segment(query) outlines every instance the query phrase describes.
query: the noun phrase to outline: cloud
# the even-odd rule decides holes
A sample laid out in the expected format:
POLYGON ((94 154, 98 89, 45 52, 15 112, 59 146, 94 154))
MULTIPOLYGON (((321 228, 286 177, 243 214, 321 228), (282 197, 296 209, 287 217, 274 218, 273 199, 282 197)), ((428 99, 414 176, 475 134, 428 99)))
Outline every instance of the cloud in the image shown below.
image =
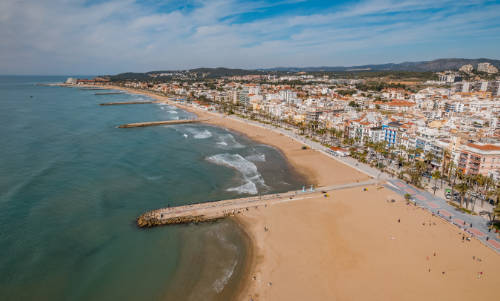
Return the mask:
POLYGON ((415 59, 434 59, 436 55, 457 54, 456 47, 463 44, 461 57, 495 56, 500 44, 499 5, 492 1, 446 1, 411 0, 401 1, 381 0, 361 1, 317 8, 310 14, 308 3, 300 1, 278 1, 198 0, 188 2, 189 9, 174 2, 149 1, 117 0, 91 2, 80 0, 28 0, 24 1, 4 0, 0 2, 0 49, 0 74, 107 74, 128 71, 143 71, 163 69, 181 69, 204 66, 219 66, 253 68, 282 65, 295 66, 318 65, 349 65, 415 59))

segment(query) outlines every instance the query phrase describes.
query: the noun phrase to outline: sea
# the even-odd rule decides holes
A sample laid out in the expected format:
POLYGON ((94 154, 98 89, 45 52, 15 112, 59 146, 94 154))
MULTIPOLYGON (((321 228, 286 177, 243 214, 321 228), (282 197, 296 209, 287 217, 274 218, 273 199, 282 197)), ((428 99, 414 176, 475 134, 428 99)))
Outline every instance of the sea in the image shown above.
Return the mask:
POLYGON ((141 229, 136 226, 135 219, 144 212, 156 208, 285 191, 302 187, 304 181, 293 169, 277 149, 260 144, 227 129, 201 124, 192 124, 123 129, 116 126, 125 123, 193 118, 192 114, 169 105, 153 104, 98 106, 102 102, 148 101, 147 96, 131 94, 95 95, 99 91, 74 88, 38 85, 65 81, 66 77, 24 76, 0 76, 0 300, 233 300, 245 273, 249 244, 247 237, 237 223, 230 219, 211 223, 169 226, 141 229))

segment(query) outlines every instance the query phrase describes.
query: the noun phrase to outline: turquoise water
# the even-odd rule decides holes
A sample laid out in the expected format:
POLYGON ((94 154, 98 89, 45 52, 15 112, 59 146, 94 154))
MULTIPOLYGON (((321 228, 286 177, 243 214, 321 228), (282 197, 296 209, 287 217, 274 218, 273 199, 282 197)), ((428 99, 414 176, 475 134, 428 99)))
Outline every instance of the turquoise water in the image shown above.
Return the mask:
POLYGON ((118 130, 117 124, 192 117, 188 113, 167 105, 97 106, 100 102, 146 100, 145 96, 128 94, 97 96, 94 91, 71 88, 36 86, 36 83, 63 81, 64 77, 0 77, 0 300, 226 300, 231 298, 242 274, 246 253, 246 242, 240 229, 230 220, 209 224, 166 227, 142 230, 135 226, 135 218, 145 211, 161 207, 237 197, 249 194, 284 191, 301 186, 301 182, 278 151, 221 128, 204 125, 182 125, 118 130))

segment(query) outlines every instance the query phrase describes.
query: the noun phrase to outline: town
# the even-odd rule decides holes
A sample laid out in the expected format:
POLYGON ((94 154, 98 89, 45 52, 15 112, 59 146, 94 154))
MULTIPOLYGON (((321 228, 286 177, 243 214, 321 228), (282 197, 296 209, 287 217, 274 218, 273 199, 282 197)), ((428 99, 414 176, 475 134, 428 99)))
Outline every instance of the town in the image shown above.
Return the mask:
POLYGON ((497 68, 489 63, 480 63, 475 66, 468 64, 454 71, 413 73, 356 72, 350 73, 304 72, 254 72, 221 68, 184 71, 154 72, 143 74, 128 74, 111 77, 98 77, 90 80, 69 78, 67 84, 115 85, 154 92, 161 95, 174 96, 177 102, 190 104, 209 111, 218 111, 294 131, 297 135, 328 147, 332 154, 339 156, 349 156, 420 188, 424 188, 447 199, 449 203, 466 213, 483 215, 491 220, 498 214, 498 199, 500 195, 500 78, 497 68))

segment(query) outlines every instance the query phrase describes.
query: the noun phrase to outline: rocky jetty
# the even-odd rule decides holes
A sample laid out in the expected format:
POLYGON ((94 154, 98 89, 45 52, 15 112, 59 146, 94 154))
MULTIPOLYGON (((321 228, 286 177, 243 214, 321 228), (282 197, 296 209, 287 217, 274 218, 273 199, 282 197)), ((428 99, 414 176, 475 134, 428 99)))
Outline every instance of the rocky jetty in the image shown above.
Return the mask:
POLYGON ((195 223, 210 222, 215 221, 224 217, 225 216, 214 216, 210 217, 203 215, 191 215, 163 218, 151 212, 150 213, 146 213, 142 215, 137 218, 137 226, 141 228, 147 228, 164 225, 181 224, 195 223))

